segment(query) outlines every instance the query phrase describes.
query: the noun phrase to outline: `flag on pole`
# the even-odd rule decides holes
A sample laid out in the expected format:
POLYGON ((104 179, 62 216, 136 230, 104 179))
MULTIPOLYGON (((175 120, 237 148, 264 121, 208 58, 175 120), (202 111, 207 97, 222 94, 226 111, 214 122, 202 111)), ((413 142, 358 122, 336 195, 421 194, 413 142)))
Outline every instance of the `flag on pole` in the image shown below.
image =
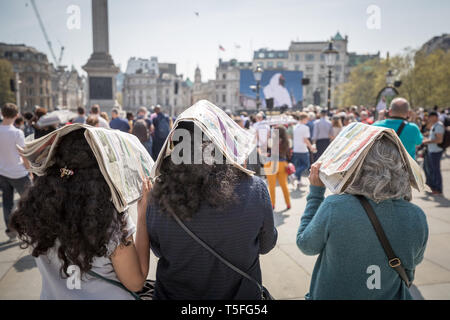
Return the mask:
POLYGON ((219 46, 219 50, 225 51, 224 47, 220 45, 219 46))

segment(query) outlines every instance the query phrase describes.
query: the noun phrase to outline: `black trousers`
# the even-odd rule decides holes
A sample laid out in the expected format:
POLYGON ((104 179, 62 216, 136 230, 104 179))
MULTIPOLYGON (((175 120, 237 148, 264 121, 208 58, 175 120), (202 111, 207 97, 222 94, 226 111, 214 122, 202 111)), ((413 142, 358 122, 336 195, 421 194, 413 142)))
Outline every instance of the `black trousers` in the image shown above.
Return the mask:
POLYGON ((330 144, 330 139, 319 139, 316 141, 316 145, 317 151, 314 155, 314 162, 318 160, 319 158, 330 144))

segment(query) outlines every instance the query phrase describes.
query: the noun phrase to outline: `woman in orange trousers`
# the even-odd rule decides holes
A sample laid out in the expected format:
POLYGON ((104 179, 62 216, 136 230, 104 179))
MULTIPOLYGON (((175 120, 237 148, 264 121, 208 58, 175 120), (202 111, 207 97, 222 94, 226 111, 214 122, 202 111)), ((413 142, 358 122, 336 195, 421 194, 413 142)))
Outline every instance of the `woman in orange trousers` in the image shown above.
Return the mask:
MULTIPOLYGON (((274 138, 272 143, 279 143, 278 153, 278 162, 273 161, 267 162, 264 166, 265 173, 267 178, 270 196, 273 208, 275 208, 275 194, 276 182, 278 182, 282 189, 287 209, 291 209, 290 197, 288 187, 288 175, 286 171, 286 167, 288 166, 289 142, 286 130, 284 126, 279 126, 274 129, 278 129, 278 135, 275 134, 275 138, 278 136, 278 140, 274 138)), ((277 156, 276 154, 272 154, 272 159, 277 156)))

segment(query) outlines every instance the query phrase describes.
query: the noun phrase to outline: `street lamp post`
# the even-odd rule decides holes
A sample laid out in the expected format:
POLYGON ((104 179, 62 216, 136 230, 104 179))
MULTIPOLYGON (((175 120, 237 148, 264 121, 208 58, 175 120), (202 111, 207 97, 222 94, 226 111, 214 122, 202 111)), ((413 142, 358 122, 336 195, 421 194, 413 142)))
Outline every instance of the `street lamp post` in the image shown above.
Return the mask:
POLYGON ((392 70, 388 70, 387 74, 386 75, 386 84, 388 87, 392 87, 394 82, 394 75, 392 70))
POLYGON ((257 111, 259 111, 260 105, 260 84, 262 76, 263 71, 260 65, 258 64, 254 72, 254 77, 256 81, 256 103, 257 111))
POLYGON ((328 92, 327 107, 328 113, 330 112, 331 104, 331 89, 332 69, 336 62, 338 51, 335 50, 331 41, 330 40, 328 47, 323 52, 323 53, 325 57, 325 63, 328 68, 328 92))

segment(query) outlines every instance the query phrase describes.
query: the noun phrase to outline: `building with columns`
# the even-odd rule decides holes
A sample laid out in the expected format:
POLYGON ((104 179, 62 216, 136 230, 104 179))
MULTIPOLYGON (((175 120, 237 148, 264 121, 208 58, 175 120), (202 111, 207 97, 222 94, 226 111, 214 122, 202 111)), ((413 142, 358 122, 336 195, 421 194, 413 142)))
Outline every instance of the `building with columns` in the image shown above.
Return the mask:
MULTIPOLYGON (((292 41, 289 46, 288 50, 270 50, 266 48, 261 49, 254 52, 253 63, 253 69, 259 64, 264 69, 290 70, 295 71, 303 71, 303 79, 309 79, 309 84, 303 86, 303 106, 316 103, 325 105, 328 86, 328 69, 325 63, 325 59, 323 52, 327 47, 329 41, 292 41)), ((352 52, 348 52, 348 36, 343 37, 338 31, 331 39, 334 48, 338 53, 332 75, 331 88, 333 93, 337 85, 347 81, 350 72, 353 67, 370 59, 379 58, 379 52, 376 54, 357 54, 352 52)), ((332 107, 334 98, 332 94, 332 107)))
POLYGON ((135 112, 142 106, 148 107, 159 104, 165 113, 172 115, 176 115, 186 108, 190 106, 192 102, 191 89, 191 83, 188 79, 184 80, 182 76, 176 74, 176 65, 171 63, 158 63, 158 59, 154 57, 147 59, 136 58, 134 57, 129 59, 125 75, 124 75, 122 92, 123 98, 123 109, 135 112))
POLYGON ((80 76, 77 70, 73 67, 68 71, 65 66, 61 66, 57 69, 52 68, 52 72, 51 77, 52 81, 52 92, 51 97, 53 106, 64 109, 76 110, 79 107, 84 106, 85 102, 85 85, 86 79, 84 76, 80 76))
MULTIPOLYGON (((325 105, 328 85, 328 69, 325 63, 325 58, 323 52, 328 45, 328 41, 315 41, 313 42, 291 42, 288 51, 288 70, 299 70, 303 71, 303 78, 309 79, 309 84, 303 86, 303 105, 314 104, 314 93, 318 92, 320 99, 320 104, 325 105)), ((338 31, 337 34, 331 39, 333 43, 333 48, 338 51, 336 59, 336 64, 333 69, 331 87, 332 93, 338 84, 345 82, 349 73, 348 68, 348 54, 347 50, 348 36, 342 37, 338 31)))
POLYGON ((23 44, 12 44, 0 43, 0 58, 3 58, 11 62, 16 77, 16 87, 19 91, 18 95, 19 97, 17 104, 22 112, 33 112, 35 106, 45 107, 52 111, 55 106, 52 99, 52 66, 48 61, 46 55, 32 47, 27 46, 23 44))
MULTIPOLYGON (((251 101, 244 101, 245 97, 240 95, 240 70, 247 69, 254 70, 258 64, 265 70, 280 70, 303 71, 303 78, 309 79, 309 84, 303 85, 303 106, 310 104, 317 104, 326 105, 328 85, 328 69, 325 64, 325 59, 323 52, 328 46, 329 41, 321 41, 301 42, 297 41, 290 43, 288 50, 271 50, 265 47, 254 52, 252 62, 240 62, 235 59, 227 61, 219 60, 216 69, 216 78, 202 83, 201 72, 198 66, 195 71, 195 79, 192 92, 193 103, 202 99, 207 99, 223 109, 229 109, 233 111, 244 110, 246 105, 251 105, 251 101)), ((335 91, 336 86, 347 81, 350 72, 353 67, 370 59, 379 58, 379 54, 359 54, 348 51, 348 37, 337 32, 335 36, 331 38, 334 47, 338 52, 332 74, 331 89, 332 93, 335 91)), ((335 95, 332 94, 331 106, 333 107, 335 95)))
POLYGON ((198 66, 196 69, 192 95, 194 103, 202 99, 206 99, 223 109, 229 109, 234 112, 243 108, 242 106, 240 92, 240 69, 252 69, 252 62, 240 62, 235 59, 233 59, 226 61, 219 59, 216 69, 216 76, 215 80, 210 80, 206 82, 201 82, 201 72, 198 66))

